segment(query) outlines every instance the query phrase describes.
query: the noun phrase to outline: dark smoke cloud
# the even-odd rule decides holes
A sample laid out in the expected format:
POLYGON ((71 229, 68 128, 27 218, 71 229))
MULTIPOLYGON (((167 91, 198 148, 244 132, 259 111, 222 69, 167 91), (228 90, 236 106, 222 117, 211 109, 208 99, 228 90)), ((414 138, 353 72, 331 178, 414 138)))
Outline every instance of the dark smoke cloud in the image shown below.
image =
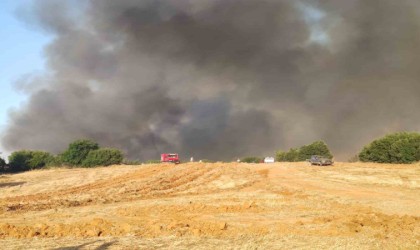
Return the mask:
POLYGON ((146 159, 157 158, 160 152, 178 152, 187 157, 192 155, 197 158, 228 159, 251 154, 256 155, 271 154, 275 151, 321 139, 326 141, 339 158, 345 159, 356 152, 373 138, 388 132, 403 130, 420 130, 420 56, 420 2, 413 0, 334 1, 330 0, 306 1, 278 0, 120 0, 62 1, 34 1, 34 6, 25 12, 27 16, 33 16, 40 27, 54 35, 54 40, 45 50, 49 71, 47 75, 30 78, 18 85, 31 95, 26 106, 12 112, 9 125, 2 139, 2 144, 10 150, 25 148, 40 149, 60 152, 72 140, 83 137, 95 139, 103 145, 123 148, 130 158, 146 159), (314 36, 324 36, 324 40, 315 40, 314 36))

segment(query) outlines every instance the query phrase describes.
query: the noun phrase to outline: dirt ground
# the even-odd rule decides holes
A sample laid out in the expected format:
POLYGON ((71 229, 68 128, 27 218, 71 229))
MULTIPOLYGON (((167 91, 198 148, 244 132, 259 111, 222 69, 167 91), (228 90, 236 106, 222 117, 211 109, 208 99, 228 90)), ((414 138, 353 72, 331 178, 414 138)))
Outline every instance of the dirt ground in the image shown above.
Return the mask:
POLYGON ((33 171, 14 175, 0 175, 0 249, 212 249, 420 249, 420 164, 402 165, 354 163, 337 163, 331 167, 310 166, 303 163, 252 164, 236 163, 189 163, 176 165, 162 164, 135 166, 117 166, 89 169, 57 169, 33 171))

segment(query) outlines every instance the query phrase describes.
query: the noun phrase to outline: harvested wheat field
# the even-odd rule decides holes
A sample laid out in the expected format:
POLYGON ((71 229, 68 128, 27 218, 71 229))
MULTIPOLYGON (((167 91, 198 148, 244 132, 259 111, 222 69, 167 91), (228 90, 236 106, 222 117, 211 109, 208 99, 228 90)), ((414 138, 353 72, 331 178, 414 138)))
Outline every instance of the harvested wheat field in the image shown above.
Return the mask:
POLYGON ((337 163, 331 167, 313 167, 305 163, 250 164, 238 163, 188 163, 176 165, 164 164, 133 166, 117 166, 89 169, 57 169, 34 171, 18 174, 0 176, 0 249, 151 249, 155 248, 172 249, 315 249, 420 249, 420 164, 404 165, 349 163, 337 163))

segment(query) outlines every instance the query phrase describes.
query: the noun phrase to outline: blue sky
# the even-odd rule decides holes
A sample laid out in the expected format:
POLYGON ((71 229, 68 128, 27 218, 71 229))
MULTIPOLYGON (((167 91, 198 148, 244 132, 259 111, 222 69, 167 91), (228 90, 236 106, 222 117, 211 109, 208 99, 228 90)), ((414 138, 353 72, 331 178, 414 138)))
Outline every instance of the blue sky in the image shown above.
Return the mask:
MULTIPOLYGON (((37 73, 43 70, 45 62, 43 55, 43 47, 52 39, 38 30, 29 29, 28 25, 19 20, 15 15, 16 9, 23 4, 28 4, 32 1, 26 0, 0 0, 0 80, 0 88, 1 92, 0 99, 0 134, 7 122, 8 111, 12 108, 19 107, 20 103, 25 101, 26 96, 18 92, 14 87, 14 82, 25 74, 37 73)), ((3 151, 0 144, 0 152, 3 151)))

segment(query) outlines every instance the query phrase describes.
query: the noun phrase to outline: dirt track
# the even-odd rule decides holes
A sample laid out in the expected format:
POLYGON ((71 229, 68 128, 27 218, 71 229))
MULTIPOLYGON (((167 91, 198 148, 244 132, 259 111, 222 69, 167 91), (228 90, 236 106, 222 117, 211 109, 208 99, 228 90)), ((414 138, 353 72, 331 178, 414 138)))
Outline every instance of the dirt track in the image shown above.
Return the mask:
POLYGON ((420 164, 410 165, 388 165, 353 163, 338 163, 333 167, 311 167, 304 163, 251 164, 221 163, 209 164, 197 163, 195 164, 131 166, 119 166, 91 169, 55 169, 0 176, 0 246, 13 249, 72 247, 76 249, 115 249, 156 248, 231 248, 238 247, 247 249, 264 248, 297 248, 406 249, 420 248, 420 164))

